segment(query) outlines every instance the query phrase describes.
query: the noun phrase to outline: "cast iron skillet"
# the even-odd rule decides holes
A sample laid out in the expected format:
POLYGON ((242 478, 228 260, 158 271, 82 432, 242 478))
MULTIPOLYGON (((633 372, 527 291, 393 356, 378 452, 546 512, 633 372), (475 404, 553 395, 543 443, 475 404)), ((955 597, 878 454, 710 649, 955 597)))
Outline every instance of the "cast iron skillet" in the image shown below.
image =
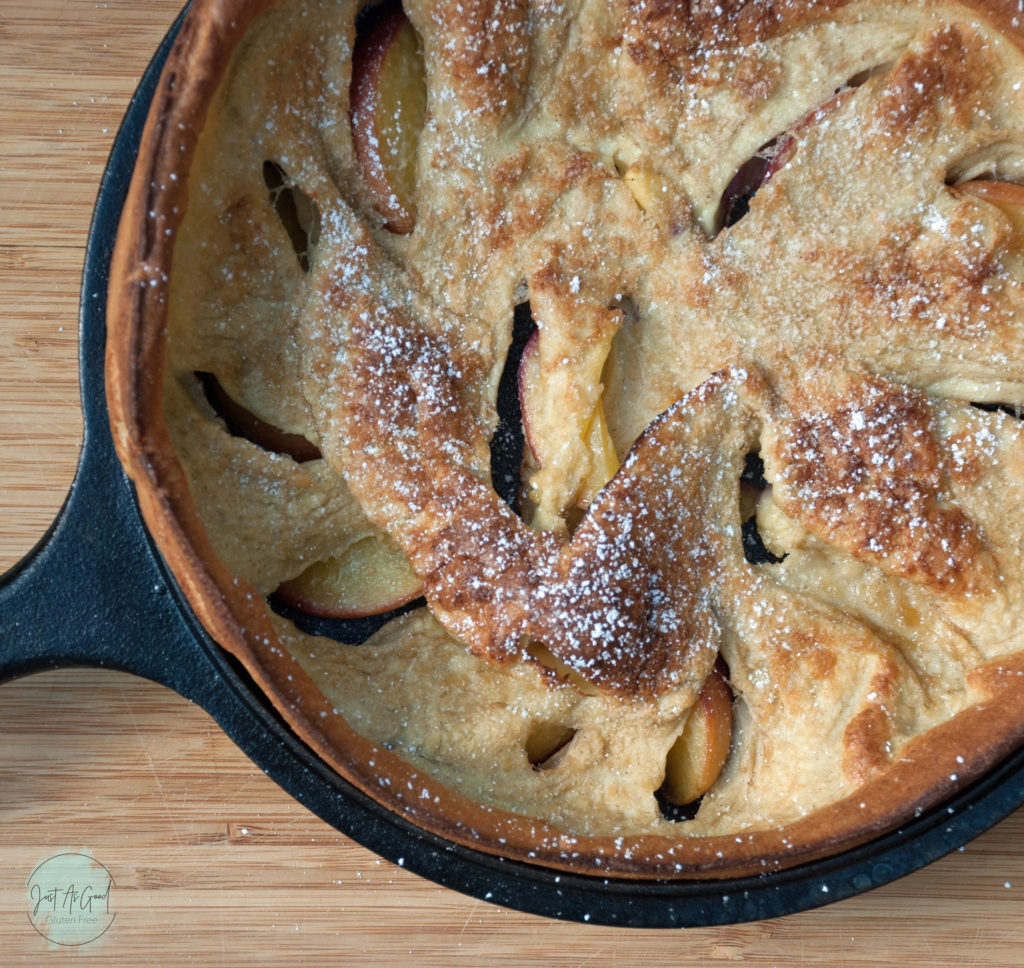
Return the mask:
POLYGON ((141 520, 132 489, 115 455, 109 429, 104 386, 105 311, 109 261, 147 110, 177 24, 161 45, 129 107, 102 181, 87 246, 80 307, 80 364, 85 436, 77 474, 61 512, 37 547, 0 580, 0 682, 40 670, 71 666, 110 667, 154 680, 202 706, 261 769, 311 811, 375 853, 441 885, 493 903, 553 918, 632 927, 685 927, 739 923, 797 912, 855 895, 894 880, 965 844, 1024 803, 1024 749, 1018 751, 979 781, 902 828, 848 852, 784 871, 724 880, 658 882, 609 879, 557 872, 476 852, 419 830, 360 793, 327 767, 287 729, 237 663, 213 642, 193 615, 141 520))

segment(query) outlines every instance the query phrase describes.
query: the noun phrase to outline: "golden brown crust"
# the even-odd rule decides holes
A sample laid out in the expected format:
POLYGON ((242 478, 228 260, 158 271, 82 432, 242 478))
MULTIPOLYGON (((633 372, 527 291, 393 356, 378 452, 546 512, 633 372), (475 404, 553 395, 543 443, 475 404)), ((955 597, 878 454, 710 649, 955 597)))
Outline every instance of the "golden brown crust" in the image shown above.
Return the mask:
POLYGON ((445 39, 442 56, 467 109, 475 114, 502 116, 515 113, 524 92, 529 63, 529 4, 524 0, 460 0, 456 3, 446 0, 429 5, 429 15, 445 39))
MULTIPOLYGON (((727 51, 765 42, 797 26, 804 26, 809 22, 826 20, 831 12, 845 5, 849 0, 783 0, 779 2, 752 3, 745 0, 676 3, 671 0, 632 0, 627 23, 636 32, 628 48, 631 56, 639 63, 651 60, 663 60, 688 75, 702 71, 700 63, 710 52, 727 51)), ((747 74, 737 80, 746 100, 752 101, 758 87, 747 74)))
POLYGON ((790 404, 797 414, 785 424, 765 455, 775 467, 775 499, 781 508, 824 541, 917 584, 964 594, 982 593, 992 586, 994 576, 984 554, 984 537, 960 507, 940 503, 948 471, 933 430, 935 417, 926 395, 877 378, 843 379, 832 371, 822 380, 806 381, 790 404))
POLYGON ((391 237, 365 198, 347 129, 347 86, 357 4, 323 0, 311 33, 291 0, 256 5, 198 1, 164 71, 120 233, 111 282, 108 388, 114 436, 149 526, 204 626, 242 661, 300 736, 361 790, 427 829, 480 849, 564 869, 637 877, 724 876, 779 868, 858 844, 959 789, 1020 742, 1021 623, 1024 442, 1014 419, 961 401, 1024 403, 1024 319, 1017 228, 997 207, 946 182, 1023 174, 1020 30, 1013 4, 909 4, 894 12, 869 3, 594 4, 407 4, 421 38, 433 100, 422 143, 416 232, 391 237), (392 535, 424 582, 431 609, 394 622, 358 650, 304 635, 265 608, 263 595, 333 549, 392 535), (539 531, 512 514, 491 490, 488 444, 514 301, 526 290, 539 323, 536 452, 528 483, 539 531), (671 822, 655 806, 667 755, 718 652, 727 660, 736 701, 733 753, 693 821, 671 822), (258 418, 311 441, 325 458, 307 466, 230 436, 198 388, 195 373, 209 369, 258 418), (316 208, 319 234, 300 268, 261 181, 271 162, 316 208), (585 433, 601 403, 623 465, 570 535, 569 520, 597 459, 585 433), (744 559, 738 483, 748 451, 761 449, 768 481, 756 517, 773 564, 744 559), (740 165, 771 141, 781 161, 739 222, 723 224, 721 200, 740 165), (528 761, 530 732, 551 722, 574 736, 548 769, 528 761), (540 642, 585 685, 529 657, 540 642))

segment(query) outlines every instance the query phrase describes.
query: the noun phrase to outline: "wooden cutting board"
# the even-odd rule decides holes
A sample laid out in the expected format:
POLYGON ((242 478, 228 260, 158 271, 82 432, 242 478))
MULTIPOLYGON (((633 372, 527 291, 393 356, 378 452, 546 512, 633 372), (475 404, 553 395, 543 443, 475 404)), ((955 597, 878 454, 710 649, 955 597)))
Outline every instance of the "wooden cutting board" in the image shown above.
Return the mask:
MULTIPOLYGON (((88 958, 100 965, 466 965, 523 966, 748 964, 755 966, 1019 966, 1024 938, 1024 815, 1020 811, 964 849, 892 885, 812 912, 735 927, 657 932, 569 924, 504 910, 436 886, 372 855, 310 814, 253 767, 204 712, 165 689, 117 672, 51 671, 0 687, 0 964, 39 966, 88 958), (91 854, 113 877, 106 932, 79 948, 49 944, 33 927, 30 881, 39 864, 44 874, 61 853, 91 854)), ((135 84, 179 8, 178 0, 0 0, 0 572, 24 555, 55 515, 73 475, 81 432, 77 382, 77 304, 85 237, 105 159, 135 84)))

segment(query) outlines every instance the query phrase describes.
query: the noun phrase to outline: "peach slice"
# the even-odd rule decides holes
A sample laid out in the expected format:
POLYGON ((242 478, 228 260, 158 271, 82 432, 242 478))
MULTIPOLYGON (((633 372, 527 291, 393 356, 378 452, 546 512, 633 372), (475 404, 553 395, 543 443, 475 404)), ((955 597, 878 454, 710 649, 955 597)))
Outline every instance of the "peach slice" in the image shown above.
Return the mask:
POLYGON ((398 235, 413 232, 416 213, 415 197, 417 145, 425 122, 427 94, 424 63, 417 36, 398 3, 385 7, 366 37, 358 40, 353 56, 350 117, 355 153, 375 210, 384 218, 386 226, 398 235))
POLYGON ((641 159, 628 167, 623 173, 623 180, 640 209, 655 221, 662 229, 670 230, 680 217, 680 202, 677 193, 668 179, 647 160, 641 159))
POLYGON ((262 419, 231 397, 213 373, 197 372, 196 376, 210 405, 225 424, 232 435, 244 438, 270 452, 287 455, 299 463, 321 458, 321 454, 318 447, 301 434, 289 433, 262 419))
POLYGON ((1024 239, 1024 186, 1011 182, 979 179, 965 182, 955 187, 959 192, 993 204, 1008 217, 1018 238, 1024 239))
POLYGON ((608 427, 602 400, 599 399, 588 420, 582 436, 587 444, 592 456, 591 471, 584 483, 577 500, 578 506, 584 508, 590 505, 598 493, 616 473, 620 463, 608 427))
POLYGON ((599 690, 563 661, 557 657, 545 646, 538 642, 531 642, 526 649, 528 655, 557 680, 571 686, 583 695, 594 696, 599 695, 599 690))
POLYGON ((330 557, 312 565, 296 577, 283 583, 276 591, 276 596, 284 603, 312 615, 334 618, 355 618, 387 612, 406 604, 422 594, 422 585, 399 549, 390 543, 371 536, 357 541, 340 555, 330 557))
POLYGON ((640 208, 647 213, 653 216, 657 215, 662 204, 662 199, 668 190, 668 185, 664 178, 648 163, 644 161, 638 161, 629 166, 623 174, 623 179, 640 208))
MULTIPOLYGON (((580 490, 576 500, 577 507, 586 508, 618 470, 620 463, 609 430, 602 402, 600 398, 583 425, 580 436, 591 455, 591 469, 580 490)), ((518 375, 520 409, 525 441, 537 465, 543 466, 535 440, 536 428, 542 421, 536 410, 541 376, 539 372, 539 329, 533 333, 523 349, 518 375)))
POLYGON ((730 751, 732 734, 732 694, 720 662, 707 678, 687 719, 683 730, 669 751, 666 764, 666 772, 662 793, 672 804, 683 805, 694 802, 708 791, 720 774, 730 751))

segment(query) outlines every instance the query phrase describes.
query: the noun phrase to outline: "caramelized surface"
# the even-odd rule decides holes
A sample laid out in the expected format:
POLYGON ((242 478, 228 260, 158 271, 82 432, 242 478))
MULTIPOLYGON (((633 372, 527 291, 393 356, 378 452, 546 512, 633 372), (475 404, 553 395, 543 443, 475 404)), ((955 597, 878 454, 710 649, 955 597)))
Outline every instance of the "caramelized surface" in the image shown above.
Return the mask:
MULTIPOLYGON (((1006 182, 1024 176, 1024 55, 997 23, 971 7, 843 3, 668 5, 641 2, 491 5, 409 0, 405 9, 423 54, 428 107, 415 149, 415 224, 397 233, 368 188, 348 119, 358 4, 281 0, 258 19, 237 49, 198 143, 171 275, 164 402, 169 429, 211 544, 233 573, 262 595, 349 548, 398 545, 425 590, 427 605, 355 648, 306 634, 272 614, 273 634, 354 745, 327 752, 369 789, 374 775, 349 728, 454 802, 546 862, 573 867, 566 838, 593 838, 580 853, 640 875, 714 869, 725 845, 752 837, 742 863, 755 870, 762 835, 780 864, 797 837, 820 845, 862 836, 961 785, 1024 727, 1010 714, 991 736, 953 725, 984 720, 1001 669, 1022 652, 1024 448, 1020 423, 1007 412, 971 404, 1024 404, 1024 270, 1011 193, 972 191, 958 182, 1006 182), (734 700, 729 753, 691 820, 671 820, 657 806, 669 758, 720 655, 734 700), (493 491, 489 447, 515 306, 527 299, 538 331, 528 359, 522 518, 493 491), (269 424, 314 443, 323 459, 301 463, 230 434, 195 387, 192 373, 213 373, 231 398, 269 424), (317 216, 303 264, 260 175, 271 161, 317 216), (755 516, 741 511, 740 481, 752 453, 764 460, 755 516), (770 170, 734 204, 738 176, 771 144, 770 170), (741 532, 749 517, 771 555, 749 561, 741 532), (508 815, 540 824, 533 849, 522 831, 508 815)), ((464 822, 386 794, 387 803, 449 833, 464 822)))

